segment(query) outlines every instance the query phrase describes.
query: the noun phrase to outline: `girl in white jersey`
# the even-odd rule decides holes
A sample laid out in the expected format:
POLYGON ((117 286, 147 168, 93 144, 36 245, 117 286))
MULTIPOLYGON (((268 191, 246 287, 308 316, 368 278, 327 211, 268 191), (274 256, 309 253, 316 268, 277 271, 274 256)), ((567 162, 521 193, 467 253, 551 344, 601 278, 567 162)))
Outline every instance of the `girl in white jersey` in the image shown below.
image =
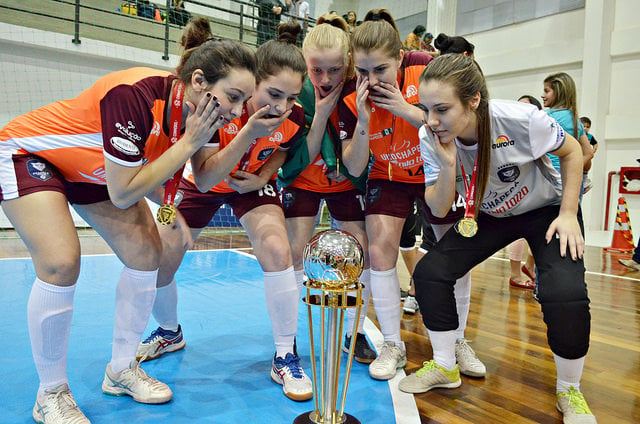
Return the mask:
POLYGON ((420 130, 421 145, 425 174, 425 199, 435 216, 442 216, 448 211, 457 188, 468 199, 465 217, 442 237, 417 266, 414 275, 416 294, 433 349, 434 358, 398 384, 404 392, 421 393, 437 387, 454 388, 461 384, 459 369, 455 362, 454 350, 458 323, 453 288, 456 279, 509 243, 523 236, 529 243, 539 269, 539 297, 548 331, 548 342, 553 352, 557 370, 557 408, 563 414, 565 423, 596 423, 580 391, 580 380, 589 342, 590 316, 583 262, 584 241, 578 202, 582 169, 582 154, 578 142, 544 113, 533 106, 518 102, 494 100, 489 103, 485 80, 479 67, 472 59, 461 55, 444 55, 434 60, 421 75, 419 93, 425 124, 420 130), (562 179, 545 155, 549 151, 561 159, 562 179))

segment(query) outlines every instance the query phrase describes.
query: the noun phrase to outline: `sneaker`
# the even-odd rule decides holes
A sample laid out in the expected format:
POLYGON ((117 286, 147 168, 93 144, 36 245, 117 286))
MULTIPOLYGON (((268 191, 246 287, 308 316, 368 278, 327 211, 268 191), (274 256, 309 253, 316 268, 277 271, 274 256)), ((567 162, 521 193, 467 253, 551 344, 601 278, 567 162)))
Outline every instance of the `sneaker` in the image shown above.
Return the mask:
MULTIPOLYGON (((354 357, 357 362, 368 364, 376 359, 376 352, 372 349, 367 340, 365 335, 361 333, 357 333, 355 346, 354 351, 354 357)), ((343 352, 349 353, 350 348, 351 344, 351 337, 347 335, 345 337, 345 342, 343 346, 343 352)))
POLYGON ((163 354, 176 351, 183 349, 186 345, 180 325, 179 324, 177 331, 166 330, 161 327, 159 327, 150 334, 151 335, 141 342, 137 350, 136 356, 136 360, 140 362, 147 360, 152 360, 157 358, 163 354))
POLYGON ((53 388, 46 389, 44 395, 38 396, 32 412, 33 418, 37 423, 44 424, 89 424, 90 422, 80 410, 75 401, 70 391, 68 384, 65 383, 53 388))
POLYGON ((287 353, 285 358, 274 356, 271 373, 271 377, 273 381, 283 386, 283 393, 289 398, 296 401, 304 401, 309 399, 313 396, 312 387, 312 383, 310 379, 305 373, 300 364, 300 359, 297 354, 287 353))
POLYGON ((486 373, 486 367, 477 357, 473 349, 468 345, 467 340, 463 338, 456 339, 455 350, 455 354, 456 360, 459 366, 460 373, 467 376, 479 378, 480 377, 485 377, 486 373))
POLYGON ((169 402, 172 398, 172 391, 167 385, 151 377, 140 367, 138 362, 134 360, 129 367, 117 373, 112 372, 110 364, 107 365, 104 378, 102 385, 102 390, 105 394, 117 396, 127 395, 132 397, 136 402, 150 404, 159 404, 169 402))
POLYGON ((583 183, 583 189, 582 193, 583 195, 590 191, 593 186, 593 184, 589 177, 585 177, 583 183))
POLYGON ((388 380, 392 378, 396 375, 397 369, 406 367, 406 351, 392 342, 385 341, 382 346, 378 356, 369 366, 369 373, 372 378, 379 380, 388 380))
POLYGON ((640 271, 640 264, 636 262, 632 259, 618 259, 619 263, 623 265, 636 271, 640 271))
POLYGON ((423 367, 414 373, 402 379, 399 383, 398 388, 402 391, 408 393, 423 393, 435 388, 456 388, 461 385, 460 372, 458 364, 452 370, 448 370, 438 364, 433 360, 423 362, 423 367))
POLYGON ((405 300, 403 305, 403 309, 404 313, 411 315, 413 315, 419 310, 419 306, 417 301, 415 297, 409 295, 405 300))
POLYGON ((404 301, 409 296, 409 292, 404 290, 400 289, 400 297, 401 301, 404 301))
POLYGON ((590 410, 582 393, 571 386, 567 392, 559 392, 556 394, 557 400, 556 407, 563 415, 563 424, 596 424, 597 422, 595 417, 590 410))

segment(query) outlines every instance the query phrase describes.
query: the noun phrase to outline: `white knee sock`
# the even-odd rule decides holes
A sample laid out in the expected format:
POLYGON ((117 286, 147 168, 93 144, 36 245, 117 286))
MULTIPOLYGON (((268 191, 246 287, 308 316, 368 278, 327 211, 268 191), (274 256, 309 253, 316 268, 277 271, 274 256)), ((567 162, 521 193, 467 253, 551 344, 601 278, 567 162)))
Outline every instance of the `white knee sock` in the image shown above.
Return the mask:
POLYGON ((151 271, 145 271, 135 270, 125 267, 122 272, 117 286, 116 295, 113 340, 111 366, 112 371, 116 373, 128 367, 131 361, 135 359, 136 352, 152 311, 156 292, 157 270, 151 271))
POLYGON ((175 279, 173 279, 167 286, 161 287, 156 289, 156 295, 153 307, 153 315, 159 326, 166 330, 177 331, 179 324, 177 314, 177 305, 178 301, 177 286, 175 279))
POLYGON ((585 356, 577 359, 566 359, 554 354, 554 359, 556 366, 557 375, 556 390, 558 392, 567 392, 572 385, 576 390, 580 390, 580 382, 583 370, 585 360, 585 356))
POLYGON ((32 288, 27 307, 28 326, 34 360, 40 381, 39 394, 43 394, 45 389, 57 386, 68 382, 66 370, 67 364, 67 358, 70 330, 73 311, 73 299, 76 286, 61 287, 46 283, 36 277, 32 288))
POLYGON ((275 272, 264 272, 265 291, 267 308, 270 318, 277 352, 277 356, 285 358, 286 353, 293 352, 294 339, 297 331, 298 307, 299 303, 298 292, 295 273, 293 267, 291 267, 283 271, 275 272))
POLYGON ((371 291, 376 313, 385 341, 390 341, 402 346, 400 332, 400 324, 401 314, 400 303, 399 282, 395 267, 389 270, 383 271, 370 270, 370 275, 371 291))
POLYGON ((455 282, 454 291, 458 316, 459 324, 458 328, 455 330, 457 338, 464 338, 464 333, 466 328, 470 305, 471 279, 471 273, 469 272, 455 282))
POLYGON ((455 330, 447 331, 434 331, 428 330, 429 338, 430 339, 434 355, 434 359, 437 364, 449 370, 453 369, 456 365, 455 350, 455 343, 457 338, 455 330))
POLYGON ((303 295, 304 285, 303 286, 304 280, 304 276, 305 274, 303 269, 299 269, 301 270, 296 270, 294 271, 298 293, 298 298, 301 299, 303 295))
MULTIPOLYGON (((364 334, 364 321, 366 317, 370 296, 371 298, 371 278, 370 269, 367 268, 363 270, 360 280, 364 286, 362 293, 362 303, 358 324, 358 333, 364 334)), ((347 311, 347 330, 346 334, 351 337, 352 336, 355 317, 356 308, 349 308, 347 311)))

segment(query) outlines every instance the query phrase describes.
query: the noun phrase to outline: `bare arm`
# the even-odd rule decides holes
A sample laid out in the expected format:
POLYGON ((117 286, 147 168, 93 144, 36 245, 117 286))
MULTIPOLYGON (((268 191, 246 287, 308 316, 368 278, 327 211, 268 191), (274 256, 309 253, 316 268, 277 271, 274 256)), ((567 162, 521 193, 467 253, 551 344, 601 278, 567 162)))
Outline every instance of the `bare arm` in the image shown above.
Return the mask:
POLYGON ((589 171, 591 167, 591 163, 594 155, 594 151, 590 144, 587 136, 583 134, 583 135, 579 137, 578 141, 579 141, 582 152, 583 158, 583 172, 585 173, 589 171))
POLYGON ((435 183, 425 187, 425 201, 431 210, 432 214, 437 217, 444 217, 449 211, 455 199, 456 193, 456 167, 457 147, 454 142, 445 143, 441 143, 438 136, 434 133, 434 157, 441 168, 435 183))
POLYGON ((344 140, 342 143, 342 162, 352 176, 360 176, 366 169, 369 159, 369 125, 371 114, 371 106, 368 100, 369 92, 369 85, 368 78, 358 75, 356 87, 356 104, 358 117, 352 140, 344 140))
POLYGON ((286 151, 278 150, 272 154, 270 158, 262 165, 257 174, 253 174, 245 171, 238 171, 232 175, 229 175, 226 180, 229 187, 241 194, 257 190, 265 186, 285 161, 287 155, 286 151))
POLYGON ((343 83, 339 83, 330 94, 321 99, 318 89, 314 87, 315 93, 315 112, 312 123, 306 137, 309 160, 313 162, 321 150, 322 140, 326 130, 329 118, 335 109, 343 87, 343 83))

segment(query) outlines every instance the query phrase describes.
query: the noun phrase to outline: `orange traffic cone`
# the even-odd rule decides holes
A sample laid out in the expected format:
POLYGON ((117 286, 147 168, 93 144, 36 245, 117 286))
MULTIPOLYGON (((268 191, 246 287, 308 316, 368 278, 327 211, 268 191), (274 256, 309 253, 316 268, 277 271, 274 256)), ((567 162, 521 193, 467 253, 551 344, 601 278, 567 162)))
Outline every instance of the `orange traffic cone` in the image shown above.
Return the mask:
POLYGON ((628 215, 626 201, 623 197, 619 197, 618 206, 616 216, 616 220, 614 228, 612 243, 611 247, 603 248, 606 250, 611 250, 621 252, 630 252, 634 250, 633 237, 631 226, 628 215))

